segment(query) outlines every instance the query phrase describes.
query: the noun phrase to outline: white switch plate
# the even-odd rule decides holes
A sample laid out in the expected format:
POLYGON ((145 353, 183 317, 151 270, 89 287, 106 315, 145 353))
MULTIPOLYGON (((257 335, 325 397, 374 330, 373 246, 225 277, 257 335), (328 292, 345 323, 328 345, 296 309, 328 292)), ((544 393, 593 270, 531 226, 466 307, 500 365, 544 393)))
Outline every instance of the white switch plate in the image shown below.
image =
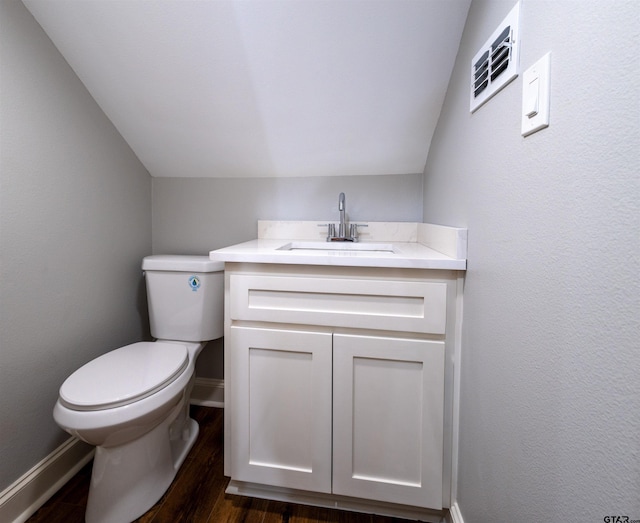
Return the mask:
POLYGON ((548 127, 549 123, 550 92, 550 53, 547 53, 527 70, 523 74, 522 118, 521 135, 527 136, 541 129, 548 127))

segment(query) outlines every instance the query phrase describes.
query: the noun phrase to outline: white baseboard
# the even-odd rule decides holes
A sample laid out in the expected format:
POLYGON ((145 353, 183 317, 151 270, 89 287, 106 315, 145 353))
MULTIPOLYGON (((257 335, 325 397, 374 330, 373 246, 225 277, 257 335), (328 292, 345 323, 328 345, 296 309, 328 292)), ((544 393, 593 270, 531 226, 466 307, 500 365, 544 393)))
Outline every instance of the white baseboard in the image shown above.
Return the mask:
POLYGON ((196 405, 210 407, 224 408, 224 380, 207 378, 196 378, 194 388, 191 395, 190 403, 196 405))
POLYGON ((460 510, 458 506, 457 502, 451 506, 450 511, 450 515, 451 523, 464 523, 460 510))
POLYGON ((399 518, 419 521, 426 523, 446 523, 446 509, 440 510, 435 510, 370 500, 365 500, 327 493, 320 493, 237 481, 232 479, 229 483, 225 492, 229 494, 293 503, 300 503, 306 505, 384 516, 391 518, 399 518))
POLYGON ((0 522, 23 523, 88 462, 93 458, 94 448, 72 437, 28 471, 11 485, 0 493, 0 522))

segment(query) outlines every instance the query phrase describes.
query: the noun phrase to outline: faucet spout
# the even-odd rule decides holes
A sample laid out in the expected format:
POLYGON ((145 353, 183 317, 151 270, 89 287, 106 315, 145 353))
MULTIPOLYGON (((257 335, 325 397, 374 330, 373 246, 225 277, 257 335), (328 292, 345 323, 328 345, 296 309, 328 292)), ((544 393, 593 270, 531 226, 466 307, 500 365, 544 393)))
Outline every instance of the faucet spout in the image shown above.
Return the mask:
POLYGON ((345 215, 346 213, 346 199, 345 195, 342 191, 339 195, 339 205, 340 219, 338 236, 341 238, 346 238, 347 227, 345 215))

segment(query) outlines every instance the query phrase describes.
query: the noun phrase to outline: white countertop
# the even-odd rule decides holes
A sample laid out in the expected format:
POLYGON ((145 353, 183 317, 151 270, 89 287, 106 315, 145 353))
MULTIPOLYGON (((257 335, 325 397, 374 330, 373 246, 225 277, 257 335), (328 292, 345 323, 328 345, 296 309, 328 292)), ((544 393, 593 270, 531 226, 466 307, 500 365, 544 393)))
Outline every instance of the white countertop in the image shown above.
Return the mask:
POLYGON ((227 262, 290 264, 339 266, 466 270, 466 229, 427 224, 391 223, 368 223, 369 227, 362 229, 361 241, 356 244, 348 242, 324 242, 324 229, 319 228, 320 222, 264 222, 259 222, 259 235, 257 239, 210 252, 210 259, 227 262), (377 250, 359 250, 373 247, 377 250))

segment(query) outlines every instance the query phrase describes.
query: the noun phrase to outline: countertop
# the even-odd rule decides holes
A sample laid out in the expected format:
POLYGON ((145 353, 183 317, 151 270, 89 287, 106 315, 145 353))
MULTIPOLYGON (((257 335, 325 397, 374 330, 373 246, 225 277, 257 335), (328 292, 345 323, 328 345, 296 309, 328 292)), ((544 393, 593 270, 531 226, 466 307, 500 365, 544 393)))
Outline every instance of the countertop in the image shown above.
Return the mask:
POLYGON ((368 228, 362 228, 361 241, 355 244, 348 242, 325 242, 321 228, 322 222, 283 222, 261 221, 258 225, 258 238, 253 240, 210 252, 210 259, 227 262, 339 266, 466 270, 466 247, 467 229, 428 224, 398 222, 365 222, 368 228), (377 250, 354 250, 373 247, 377 250))

